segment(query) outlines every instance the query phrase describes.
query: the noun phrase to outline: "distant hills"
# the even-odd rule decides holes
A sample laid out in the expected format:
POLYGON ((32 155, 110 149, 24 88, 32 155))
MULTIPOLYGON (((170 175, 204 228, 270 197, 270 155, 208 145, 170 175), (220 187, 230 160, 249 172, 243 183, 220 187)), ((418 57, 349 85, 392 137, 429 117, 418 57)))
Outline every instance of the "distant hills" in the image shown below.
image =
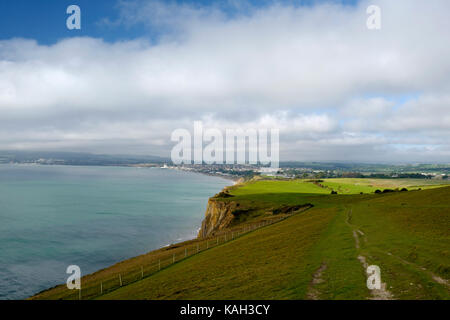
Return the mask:
MULTIPOLYGON (((31 163, 53 165, 51 164, 70 165, 85 165, 102 166, 147 164, 149 163, 156 164, 172 163, 169 158, 150 155, 117 155, 97 154, 78 152, 25 151, 0 151, 0 163, 31 163)), ((279 163, 282 170, 307 168, 311 170, 324 171, 329 171, 353 173, 376 173, 383 174, 392 173, 405 174, 412 173, 427 174, 429 173, 450 174, 450 164, 386 164, 347 162, 318 162, 284 161, 279 163)), ((237 165, 238 167, 253 168, 260 167, 253 165, 237 165)), ((201 167, 208 168, 208 164, 201 167)), ((214 165, 214 167, 219 167, 222 165, 214 165)), ((407 176, 406 178, 415 178, 407 176)))
POLYGON ((412 163, 405 164, 373 163, 342 162, 304 162, 291 161, 287 162, 280 162, 280 168, 296 168, 305 167, 317 170, 336 170, 348 172, 431 172, 436 171, 436 170, 444 172, 450 172, 450 163, 446 164, 427 164, 423 163, 411 164, 412 163))
POLYGON ((131 165, 145 163, 165 163, 170 161, 170 159, 156 156, 146 155, 111 155, 86 153, 68 152, 22 151, 0 151, 0 163, 26 163, 47 164, 76 165, 97 165, 101 166, 116 165, 131 165))

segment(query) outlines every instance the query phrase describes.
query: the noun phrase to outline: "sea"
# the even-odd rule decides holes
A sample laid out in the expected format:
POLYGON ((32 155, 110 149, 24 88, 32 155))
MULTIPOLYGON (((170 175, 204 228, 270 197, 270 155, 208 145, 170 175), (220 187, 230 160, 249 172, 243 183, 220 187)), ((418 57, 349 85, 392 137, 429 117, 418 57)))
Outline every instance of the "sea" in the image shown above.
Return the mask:
POLYGON ((23 299, 50 287, 66 282, 68 276, 66 272, 68 265, 79 265, 82 275, 91 273, 120 261, 178 242, 195 238, 204 217, 208 198, 233 182, 221 178, 177 170, 157 168, 37 165, 1 164, 0 169, 0 300, 23 299))

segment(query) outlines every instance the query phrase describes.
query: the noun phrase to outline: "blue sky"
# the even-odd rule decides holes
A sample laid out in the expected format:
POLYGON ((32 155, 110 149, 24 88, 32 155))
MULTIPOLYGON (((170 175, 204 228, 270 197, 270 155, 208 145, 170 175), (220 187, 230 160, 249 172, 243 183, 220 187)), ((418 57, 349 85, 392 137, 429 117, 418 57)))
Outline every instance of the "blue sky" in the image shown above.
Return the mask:
MULTIPOLYGON (((52 44, 66 37, 85 36, 100 38, 110 42, 141 37, 155 38, 162 30, 146 28, 141 24, 130 26, 110 26, 100 23, 106 18, 113 22, 119 18, 119 10, 118 6, 120 2, 135 2, 127 0, 2 0, 0 4, 0 41, 16 37, 34 39, 43 44, 52 44), (65 23, 67 17, 66 8, 73 4, 79 5, 82 12, 82 30, 67 30, 65 23)), ((175 0, 164 2, 193 5, 197 7, 204 7, 219 6, 222 11, 231 16, 238 14, 245 14, 245 10, 238 10, 226 0, 209 1, 205 0, 175 0)), ((282 1, 268 0, 245 0, 248 4, 258 8, 262 8, 275 3, 285 3, 300 6, 313 6, 314 4, 326 2, 322 0, 286 0, 282 1)), ((327 2, 354 5, 358 0, 331 0, 327 2)))
POLYGON ((423 1, 401 0, 319 1, 272 0, 184 1, 141 0, 125 1, 96 0, 1 0, 0 8, 0 150, 6 149, 169 155, 172 146, 171 133, 178 128, 192 129, 193 121, 203 121, 204 126, 224 130, 230 128, 280 128, 280 161, 290 160, 448 162, 450 158, 450 18, 450 0, 433 0, 433 7, 423 1), (66 30, 66 9, 71 3, 81 6, 82 31, 66 30), (381 7, 382 29, 375 31, 366 28, 367 7, 375 3, 381 7))
POLYGON ((84 36, 100 37, 111 40, 117 39, 123 37, 129 37, 126 32, 122 33, 118 30, 111 32, 98 25, 98 21, 104 17, 116 18, 117 14, 114 1, 102 0, 68 0, 5 0, 0 2, 0 35, 1 39, 6 39, 18 37, 34 39, 44 44, 51 44, 65 37, 84 36), (68 16, 66 12, 67 7, 72 4, 78 4, 82 11, 82 29, 71 31, 67 30, 65 22, 68 16))

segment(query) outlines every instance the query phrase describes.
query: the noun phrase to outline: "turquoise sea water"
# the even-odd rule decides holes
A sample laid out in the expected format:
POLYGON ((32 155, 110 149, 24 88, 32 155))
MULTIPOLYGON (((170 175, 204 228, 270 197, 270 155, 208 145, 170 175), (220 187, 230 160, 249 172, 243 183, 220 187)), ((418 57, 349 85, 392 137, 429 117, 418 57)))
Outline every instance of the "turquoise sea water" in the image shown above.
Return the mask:
POLYGON ((65 272, 68 265, 79 265, 83 274, 87 274, 120 261, 175 242, 195 237, 204 215, 208 198, 232 182, 220 178, 166 169, 151 168, 50 166, 24 165, 0 165, 0 299, 21 299, 60 283, 65 283, 68 276, 65 272))

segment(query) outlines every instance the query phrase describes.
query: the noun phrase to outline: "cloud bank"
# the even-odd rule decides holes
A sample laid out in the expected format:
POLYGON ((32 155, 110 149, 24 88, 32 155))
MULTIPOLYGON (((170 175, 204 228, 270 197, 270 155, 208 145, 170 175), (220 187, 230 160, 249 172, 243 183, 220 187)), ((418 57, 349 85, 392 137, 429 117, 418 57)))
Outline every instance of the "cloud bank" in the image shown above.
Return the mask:
POLYGON ((171 148, 170 133, 177 128, 192 128, 194 120, 202 120, 205 127, 230 128, 271 127, 280 128, 280 160, 397 161, 426 161, 449 162, 450 156, 450 27, 450 3, 445 0, 435 0, 431 2, 405 0, 363 1, 356 6, 321 4, 305 7, 276 2, 263 8, 247 7, 241 13, 227 14, 220 7, 167 4, 153 1, 120 2, 120 20, 101 22, 111 28, 122 28, 135 24, 159 34, 157 41, 145 38, 110 43, 94 38, 67 38, 47 47, 31 39, 13 39, 0 41, 0 149, 70 150, 109 153, 135 153, 168 156, 171 148), (382 9, 382 30, 372 32, 366 28, 366 6, 376 3, 382 9))

